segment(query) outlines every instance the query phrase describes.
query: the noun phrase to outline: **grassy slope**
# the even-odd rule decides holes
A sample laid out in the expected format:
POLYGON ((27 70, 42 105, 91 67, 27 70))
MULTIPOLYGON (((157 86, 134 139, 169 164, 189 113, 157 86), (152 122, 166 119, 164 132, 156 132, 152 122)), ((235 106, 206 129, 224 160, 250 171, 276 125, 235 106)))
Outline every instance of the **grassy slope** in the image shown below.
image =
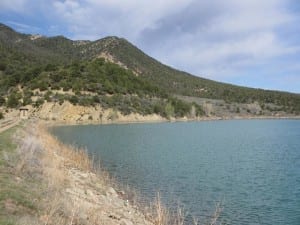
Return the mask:
POLYGON ((23 175, 20 170, 19 164, 21 155, 18 154, 16 141, 14 140, 14 136, 16 131, 19 127, 15 127, 0 133, 0 225, 11 225, 15 224, 18 218, 27 214, 31 215, 37 213, 37 207, 35 199, 37 199, 40 197, 37 191, 37 187, 41 184, 37 180, 23 175))

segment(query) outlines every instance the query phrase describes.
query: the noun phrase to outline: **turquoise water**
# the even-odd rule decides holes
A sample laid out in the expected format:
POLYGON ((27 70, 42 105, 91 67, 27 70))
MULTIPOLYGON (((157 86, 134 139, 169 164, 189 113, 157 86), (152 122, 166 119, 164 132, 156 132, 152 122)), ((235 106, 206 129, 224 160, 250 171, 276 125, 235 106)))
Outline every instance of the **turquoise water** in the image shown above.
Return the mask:
POLYGON ((58 136, 62 141, 82 147, 86 147, 91 155, 100 156, 102 165, 122 183, 127 184, 141 192, 143 196, 152 198, 159 190, 165 203, 172 207, 175 199, 182 203, 187 213, 187 225, 192 215, 207 221, 214 210, 215 204, 221 201, 223 208, 220 219, 223 224, 237 224, 252 225, 256 224, 285 225, 300 225, 300 120, 238 120, 236 121, 222 121, 146 124, 112 125, 95 125, 60 127, 53 129, 54 134, 58 136))

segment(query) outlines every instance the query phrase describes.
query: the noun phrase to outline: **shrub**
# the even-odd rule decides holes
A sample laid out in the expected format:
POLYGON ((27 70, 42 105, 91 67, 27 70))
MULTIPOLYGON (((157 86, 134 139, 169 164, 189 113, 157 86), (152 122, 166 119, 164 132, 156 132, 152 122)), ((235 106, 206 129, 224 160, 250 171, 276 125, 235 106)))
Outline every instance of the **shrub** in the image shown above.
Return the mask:
POLYGON ((74 105, 76 105, 79 101, 78 97, 75 95, 74 95, 70 97, 69 101, 74 105))
POLYGON ((170 119, 170 118, 174 116, 174 106, 170 103, 172 102, 168 102, 165 107, 165 114, 166 118, 170 119))
POLYGON ((5 100, 1 95, 0 97, 0 106, 4 105, 6 101, 5 100))
POLYGON ((204 116, 205 115, 205 111, 203 110, 202 106, 199 105, 195 103, 193 103, 193 105, 196 109, 196 116, 204 116))
POLYGON ((47 91, 45 95, 44 96, 45 100, 48 102, 52 101, 51 100, 52 91, 51 93, 51 91, 47 91))
POLYGON ((13 94, 9 95, 7 102, 7 107, 11 108, 15 108, 18 107, 19 103, 19 101, 16 95, 17 94, 11 93, 13 94))
POLYGON ((84 106, 93 106, 94 104, 92 97, 84 96, 82 96, 79 100, 78 104, 84 106))
POLYGON ((5 118, 4 117, 4 116, 2 112, 0 112, 0 120, 5 118))
POLYGON ((93 102, 96 103, 100 103, 100 99, 99 96, 93 96, 92 99, 93 102))
POLYGON ((44 99, 43 98, 39 98, 35 103, 34 106, 37 107, 41 106, 44 102, 44 99))
POLYGON ((4 62, 0 62, 0 69, 1 71, 5 71, 6 69, 6 63, 4 62))
POLYGON ((32 100, 30 96, 27 95, 23 97, 23 105, 25 105, 23 106, 28 105, 32 103, 32 100))
POLYGON ((39 87, 40 91, 46 91, 48 88, 48 84, 44 81, 40 81, 38 84, 38 89, 39 87))

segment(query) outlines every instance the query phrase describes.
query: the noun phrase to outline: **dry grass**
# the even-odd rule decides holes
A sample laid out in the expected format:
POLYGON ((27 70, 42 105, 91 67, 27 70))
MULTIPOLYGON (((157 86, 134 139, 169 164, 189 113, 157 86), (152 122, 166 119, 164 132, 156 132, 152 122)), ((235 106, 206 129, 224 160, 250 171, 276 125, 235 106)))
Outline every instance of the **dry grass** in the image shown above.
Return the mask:
POLYGON ((19 155, 19 160, 18 164, 16 168, 16 173, 20 175, 21 174, 25 172, 25 171, 30 174, 34 173, 34 169, 35 171, 40 165, 38 158, 41 153, 41 145, 39 141, 35 136, 27 135, 25 137, 19 140, 19 144, 17 150, 17 151, 19 155))
POLYGON ((173 212, 170 211, 162 202, 161 197, 159 192, 158 191, 154 202, 154 203, 152 207, 152 212, 150 215, 152 216, 152 220, 155 225, 184 225, 185 223, 185 212, 184 208, 179 205, 179 202, 177 205, 177 209, 173 212))
POLYGON ((45 128, 41 126, 38 129, 43 140, 43 144, 45 149, 50 150, 50 153, 56 155, 56 156, 61 158, 64 162, 64 166, 71 167, 75 167, 79 169, 81 169, 85 171, 91 171, 93 167, 93 164, 91 160, 88 156, 87 151, 84 149, 80 149, 76 148, 73 146, 69 146, 65 145, 60 142, 54 137, 47 132, 46 132, 45 128), (51 148, 48 147, 51 146, 51 148))
MULTIPOLYGON (((183 207, 178 204, 177 208, 175 212, 171 212, 168 208, 164 206, 161 200, 161 196, 158 192, 157 195, 155 199, 154 210, 151 215, 152 215, 152 220, 155 225, 182 225, 186 224, 186 213, 183 207)), ((216 204, 215 209, 209 221, 208 222, 200 223, 198 218, 194 217, 192 217, 192 221, 193 225, 201 225, 199 224, 206 225, 215 225, 220 224, 219 221, 220 216, 223 209, 221 204, 220 202, 216 204)))
POLYGON ((170 223, 170 214, 167 208, 163 205, 161 199, 159 191, 156 196, 154 206, 155 214, 154 223, 157 225, 166 225, 170 223))
MULTIPOLYGON (((162 202, 160 193, 158 193, 152 205, 145 207, 145 203, 141 201, 138 194, 129 188, 120 188, 116 183, 100 165, 94 166, 85 149, 77 149, 71 146, 67 146, 58 141, 57 139, 48 133, 46 128, 38 123, 34 125, 26 126, 25 131, 17 133, 16 138, 18 145, 17 151, 19 156, 19 161, 15 169, 17 176, 26 176, 38 181, 42 184, 40 187, 40 199, 37 203, 38 207, 38 211, 34 217, 21 217, 18 224, 27 225, 43 224, 44 225, 66 225, 85 224, 89 225, 106 224, 110 224, 107 219, 106 223, 99 213, 102 208, 96 207, 83 208, 91 205, 90 200, 84 205, 82 201, 86 201, 85 196, 67 195, 65 192, 71 184, 74 185, 74 181, 70 180, 70 171, 76 170, 78 173, 93 174, 97 177, 97 182, 103 186, 108 187, 117 186, 118 194, 119 198, 124 198, 126 205, 128 200, 130 205, 134 206, 138 211, 142 211, 145 216, 155 225, 185 225, 186 214, 183 208, 178 206, 176 212, 171 212, 162 202), (82 222, 79 214, 84 211, 88 216, 88 220, 82 222)), ((212 216, 211 220, 205 224, 216 225, 222 209, 219 203, 215 211, 212 216)), ((199 225, 198 220, 194 218, 192 224, 199 225)), ((87 189, 89 184, 85 184, 87 189)))
POLYGON ((218 222, 218 220, 222 211, 223 211, 223 208, 221 202, 218 202, 215 207, 215 210, 211 218, 209 225, 216 225, 218 222))
POLYGON ((70 166, 82 169, 88 169, 92 166, 83 150, 73 151, 70 147, 64 146, 57 141, 42 128, 32 124, 15 132, 13 139, 17 144, 16 153, 14 157, 16 164, 11 172, 17 177, 18 186, 10 193, 14 195, 13 199, 19 199, 18 194, 22 200, 22 204, 28 208, 21 207, 22 211, 18 209, 18 213, 12 224, 31 225, 40 224, 51 225, 74 224, 75 219, 77 212, 73 202, 65 198, 63 191, 68 183, 68 176, 66 167, 70 166), (35 211, 31 210, 29 215, 27 208, 37 210, 35 211), (21 190, 21 184, 25 187, 21 190), (25 197, 23 192, 26 193, 25 197))
POLYGON ((48 187, 47 194, 49 196, 45 196, 44 203, 43 214, 41 217, 45 225, 50 225, 77 224, 78 217, 77 216, 79 209, 79 200, 75 199, 69 198, 64 194, 63 190, 65 190, 69 183, 69 179, 68 168, 77 168, 84 171, 90 171, 92 167, 92 164, 88 157, 85 150, 81 149, 77 149, 64 145, 46 131, 44 127, 37 127, 38 132, 44 151, 43 164, 43 168, 48 187))

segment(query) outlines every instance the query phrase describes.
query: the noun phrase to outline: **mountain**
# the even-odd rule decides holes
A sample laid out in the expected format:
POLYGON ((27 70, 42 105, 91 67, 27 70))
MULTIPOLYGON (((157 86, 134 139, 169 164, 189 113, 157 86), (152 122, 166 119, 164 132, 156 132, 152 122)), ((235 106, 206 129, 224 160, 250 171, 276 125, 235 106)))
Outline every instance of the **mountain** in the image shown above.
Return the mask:
MULTIPOLYGON (((291 116, 300 115, 300 94, 249 88, 218 82, 196 76, 174 69, 159 62, 146 54, 125 39, 116 37, 108 37, 94 41, 73 41, 62 36, 48 37, 18 33, 4 24, 0 24, 0 82, 2 95, 6 96, 6 105, 9 99, 10 94, 17 86, 22 87, 19 94, 17 104, 24 103, 24 96, 32 99, 33 93, 27 94, 39 88, 48 92, 47 101, 60 98, 71 101, 75 104, 89 104, 96 99, 98 103, 113 107, 127 113, 134 111, 145 114, 158 113, 167 116, 165 111, 168 104, 172 106, 169 113, 176 116, 184 116, 189 112, 192 106, 198 108, 198 115, 202 114, 220 116, 259 115, 274 116, 272 115, 291 116), (53 96, 53 90, 61 88, 77 93, 72 96, 53 96), (93 92, 93 100, 87 98, 83 91, 93 92), (115 98, 113 104, 111 98, 115 98)), ((43 100, 47 99, 43 95, 43 100)))

